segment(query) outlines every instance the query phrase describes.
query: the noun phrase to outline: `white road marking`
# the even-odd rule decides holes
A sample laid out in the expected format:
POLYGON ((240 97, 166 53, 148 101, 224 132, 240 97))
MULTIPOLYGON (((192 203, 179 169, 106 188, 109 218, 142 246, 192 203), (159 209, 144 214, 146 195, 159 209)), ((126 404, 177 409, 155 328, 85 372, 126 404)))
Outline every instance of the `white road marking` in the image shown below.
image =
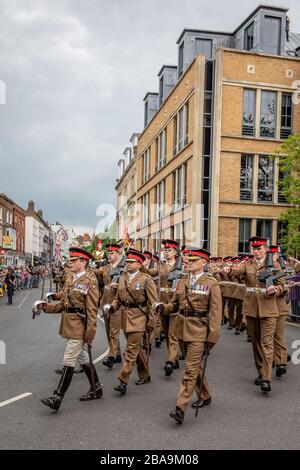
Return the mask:
POLYGON ((7 405, 13 402, 17 401, 26 397, 32 395, 32 393, 25 393, 20 395, 7 400, 0 403, 0 407, 6 406, 7 405))
MULTIPOLYGON (((94 365, 95 364, 99 362, 105 357, 108 355, 109 349, 109 347, 105 352, 100 355, 100 356, 93 360, 94 365)), ((99 314, 98 312, 97 316, 100 321, 104 324, 104 320, 103 319, 99 314)))
POLYGON ((28 291, 24 297, 22 301, 19 306, 13 306, 9 308, 13 308, 20 309, 23 304, 28 296, 30 295, 31 291, 28 291))

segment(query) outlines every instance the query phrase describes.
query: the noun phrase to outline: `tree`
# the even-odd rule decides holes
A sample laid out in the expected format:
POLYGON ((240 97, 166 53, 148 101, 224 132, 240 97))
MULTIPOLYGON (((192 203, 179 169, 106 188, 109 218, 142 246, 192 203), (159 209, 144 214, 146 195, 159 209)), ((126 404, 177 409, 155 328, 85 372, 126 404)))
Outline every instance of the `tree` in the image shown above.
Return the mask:
POLYGON ((284 222, 285 227, 282 239, 280 240, 283 247, 289 255, 294 255, 296 258, 300 253, 300 134, 290 135, 288 138, 274 154, 278 157, 279 169, 281 176, 278 183, 280 188, 288 203, 292 206, 284 212, 281 215, 279 220, 284 222))

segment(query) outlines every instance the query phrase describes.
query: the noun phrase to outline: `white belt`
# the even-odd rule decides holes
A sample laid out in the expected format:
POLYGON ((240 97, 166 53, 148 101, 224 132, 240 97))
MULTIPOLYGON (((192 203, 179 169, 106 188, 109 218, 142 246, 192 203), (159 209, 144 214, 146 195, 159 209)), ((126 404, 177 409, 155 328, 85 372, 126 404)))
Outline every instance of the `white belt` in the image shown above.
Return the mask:
POLYGON ((266 288, 254 287, 246 287, 246 291, 249 292, 253 292, 258 294, 261 293, 266 293, 266 288))
POLYGON ((224 281, 222 281, 218 284, 223 285, 238 285, 238 283, 236 282, 224 281))
POLYGON ((173 289, 171 288, 160 288, 160 292, 167 292, 168 293, 173 292, 173 289))

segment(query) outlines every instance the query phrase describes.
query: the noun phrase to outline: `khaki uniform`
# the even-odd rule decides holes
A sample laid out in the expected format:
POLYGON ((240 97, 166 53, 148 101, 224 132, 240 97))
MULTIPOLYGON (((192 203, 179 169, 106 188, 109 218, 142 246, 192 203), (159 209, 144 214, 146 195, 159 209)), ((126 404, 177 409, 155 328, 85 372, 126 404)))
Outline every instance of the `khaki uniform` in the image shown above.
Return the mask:
POLYGON ((195 389, 199 399, 204 400, 210 398, 210 393, 206 377, 204 377, 203 387, 201 393, 199 389, 203 369, 202 360, 206 342, 216 343, 220 335, 222 302, 220 288, 216 280, 208 277, 204 273, 192 287, 188 278, 180 280, 170 303, 165 306, 165 313, 168 314, 179 311, 176 327, 176 334, 178 339, 185 351, 185 365, 176 405, 183 411, 185 411, 195 389), (188 316, 197 313, 202 317, 188 316))
POLYGON ((45 313, 62 313, 59 334, 63 337, 67 339, 67 346, 63 362, 63 365, 74 367, 76 360, 84 348, 84 341, 93 341, 96 332, 98 304, 99 300, 99 292, 97 280, 91 272, 86 272, 77 279, 70 282, 61 292, 61 297, 59 303, 55 304, 47 304, 47 307, 44 309, 45 313))
POLYGON ((124 362, 122 371, 120 372, 119 379, 127 385, 130 375, 137 363, 139 379, 144 379, 149 376, 149 372, 145 355, 141 344, 144 333, 147 329, 153 329, 156 321, 156 316, 151 308, 153 304, 158 301, 157 289, 152 277, 139 271, 129 283, 129 274, 125 273, 121 276, 116 296, 112 304, 114 311, 120 310, 121 314, 121 326, 127 340, 126 348, 124 354, 124 362))
MULTIPOLYGON (((178 312, 174 311, 169 315, 161 315, 160 317, 163 331, 164 331, 166 338, 168 350, 167 362, 175 363, 179 357, 179 349, 180 351, 178 340, 176 334, 176 328, 178 316, 178 312)), ((174 290, 174 285, 173 287, 172 282, 168 281, 168 274, 176 269, 176 262, 170 269, 166 263, 162 263, 160 267, 159 276, 160 274, 160 301, 166 304, 170 302, 172 298, 174 290)))
POLYGON ((275 365, 286 365, 287 363, 288 350, 286 345, 285 336, 286 319, 289 312, 289 303, 286 302, 286 296, 288 292, 288 287, 285 288, 282 294, 276 298, 279 313, 279 317, 277 318, 275 331, 274 338, 274 361, 275 365))
MULTIPOLYGON (((266 294, 264 284, 258 280, 259 273, 266 270, 265 263, 259 266, 255 260, 250 260, 245 264, 232 268, 230 274, 236 276, 244 276, 246 286, 246 290, 243 305, 243 312, 247 319, 248 332, 251 339, 255 364, 258 372, 262 379, 271 381, 272 375, 273 351, 274 337, 277 319, 279 314, 276 297, 274 294, 270 295, 266 294)), ((284 288, 281 280, 277 280, 273 283, 279 286, 279 296, 283 293, 284 288)))
MULTIPOLYGON (((121 311, 119 310, 110 315, 108 319, 105 319, 109 337, 109 348, 108 357, 116 358, 116 356, 121 355, 120 346, 121 317, 121 311)), ((115 297, 117 293, 117 288, 111 286, 112 280, 111 272, 112 266, 105 266, 98 271, 100 271, 105 285, 102 299, 101 300, 101 305, 111 304, 115 297)))

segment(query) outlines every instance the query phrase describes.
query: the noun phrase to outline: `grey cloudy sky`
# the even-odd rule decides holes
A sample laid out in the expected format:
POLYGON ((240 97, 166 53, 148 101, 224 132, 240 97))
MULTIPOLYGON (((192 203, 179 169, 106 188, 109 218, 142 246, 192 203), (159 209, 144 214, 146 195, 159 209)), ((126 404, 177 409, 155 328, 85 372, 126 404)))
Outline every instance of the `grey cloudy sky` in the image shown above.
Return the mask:
MULTIPOLYGON (((99 204, 115 202, 114 188, 117 175, 117 163, 133 132, 141 132, 143 125, 143 97, 147 91, 155 91, 158 86, 157 73, 163 64, 177 64, 177 40, 183 28, 212 29, 231 31, 259 4, 258 0, 243 2, 239 0, 213 0, 209 2, 200 0, 54 0, 0 0, 0 80, 5 82, 7 90, 6 105, 0 105, 0 189, 25 208, 30 198, 35 200, 37 208, 42 208, 46 219, 52 222, 59 220, 68 225, 97 227, 96 209, 99 204)), ((300 32, 300 3, 295 0, 275 0, 267 4, 290 7, 291 31, 300 32)))

